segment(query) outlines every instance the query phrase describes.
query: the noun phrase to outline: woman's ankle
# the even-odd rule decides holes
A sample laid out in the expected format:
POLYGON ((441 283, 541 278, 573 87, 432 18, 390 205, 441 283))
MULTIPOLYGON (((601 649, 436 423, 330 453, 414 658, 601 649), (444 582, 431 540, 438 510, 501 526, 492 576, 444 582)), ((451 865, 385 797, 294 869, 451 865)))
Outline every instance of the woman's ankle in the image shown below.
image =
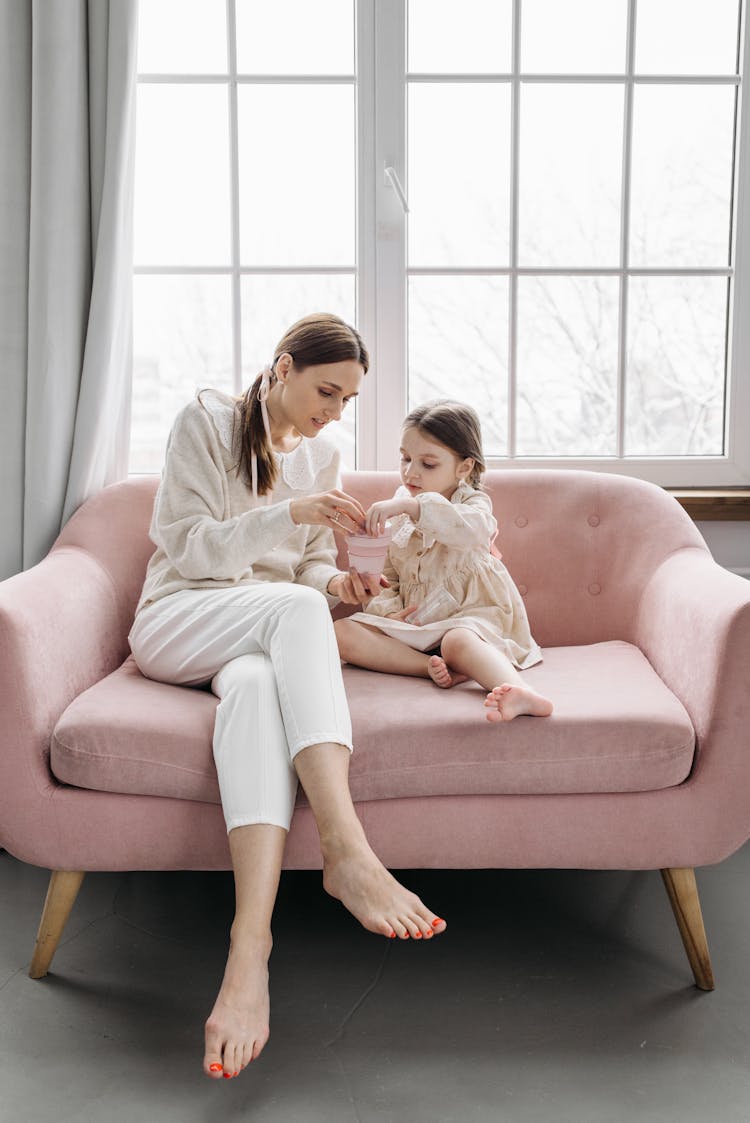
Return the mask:
POLYGON ((273 945, 272 934, 270 928, 260 928, 250 920, 246 922, 235 918, 230 930, 230 951, 246 955, 255 956, 267 960, 270 956, 273 945))
POLYGON ((321 851, 325 865, 345 859, 359 853, 364 853, 372 851, 370 847, 359 819, 355 818, 354 822, 344 825, 338 824, 334 827, 319 829, 321 851))

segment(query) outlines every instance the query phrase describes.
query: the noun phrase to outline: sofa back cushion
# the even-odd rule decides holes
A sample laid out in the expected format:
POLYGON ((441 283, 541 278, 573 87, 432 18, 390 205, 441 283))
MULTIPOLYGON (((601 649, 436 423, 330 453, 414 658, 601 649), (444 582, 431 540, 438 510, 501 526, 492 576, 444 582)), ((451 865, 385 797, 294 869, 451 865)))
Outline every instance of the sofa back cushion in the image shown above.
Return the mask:
MULTIPOLYGON (((484 482, 491 497, 500 530, 497 541, 505 563, 524 598, 535 638, 542 646, 592 643, 612 639, 632 640, 634 619, 645 583, 662 559, 684 546, 707 550, 701 535, 676 501, 659 487, 628 477, 605 473, 552 469, 488 470, 484 482)), ((153 546, 147 535, 159 477, 146 475, 112 485, 84 504, 63 529, 55 545, 75 545, 95 555, 107 572, 132 618, 153 546)), ((345 472, 342 487, 366 505, 392 495, 400 481, 397 472, 345 472)), ((342 542, 338 565, 347 566, 342 542)))
MULTIPOLYGON (((633 640, 638 604, 647 579, 663 559, 684 546, 706 551, 705 541, 677 501, 658 486, 616 474, 559 469, 490 469, 483 478, 499 525, 497 546, 523 597, 535 638, 542 646, 586 644, 615 639, 633 640)), ((358 472, 343 476, 344 487, 365 505, 393 494, 400 480, 396 472, 358 472)), ((341 550, 338 563, 346 567, 346 558, 341 550)))

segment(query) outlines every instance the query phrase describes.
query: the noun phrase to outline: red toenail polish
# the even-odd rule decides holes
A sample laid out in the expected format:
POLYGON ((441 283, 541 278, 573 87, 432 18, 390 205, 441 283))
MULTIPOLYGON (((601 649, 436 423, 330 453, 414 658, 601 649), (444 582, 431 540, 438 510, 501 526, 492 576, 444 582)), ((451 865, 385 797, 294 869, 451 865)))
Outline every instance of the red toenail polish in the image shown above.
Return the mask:
POLYGON ((232 1079, 232 1074, 225 1072, 223 1074, 223 1078, 228 1079, 232 1079))
POLYGON ((432 926, 435 927, 444 922, 439 918, 435 918, 432 922, 432 926))
POLYGON ((219 1072, 223 1071, 223 1066, 218 1063, 214 1063, 209 1066, 209 1071, 214 1072, 219 1072))
POLYGON ((396 935, 395 931, 391 931, 389 937, 390 938, 395 938, 396 936, 396 935))
POLYGON ((414 938, 419 939, 423 938, 422 937, 422 933, 419 931, 417 931, 414 938))
POLYGON ((432 938, 433 934, 434 933, 430 930, 423 934, 425 938, 432 938))

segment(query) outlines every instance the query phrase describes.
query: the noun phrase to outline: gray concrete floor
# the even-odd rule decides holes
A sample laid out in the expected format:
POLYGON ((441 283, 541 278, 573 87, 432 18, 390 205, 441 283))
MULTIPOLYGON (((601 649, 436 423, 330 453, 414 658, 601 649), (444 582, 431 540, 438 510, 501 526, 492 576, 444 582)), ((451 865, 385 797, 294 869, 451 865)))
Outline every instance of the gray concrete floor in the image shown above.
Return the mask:
POLYGON ((366 932, 322 891, 318 873, 285 873, 280 891, 271 964, 272 1037, 261 1058, 237 1080, 211 1083, 200 1073, 202 1027, 221 977, 233 896, 229 874, 147 873, 87 875, 48 978, 34 982, 26 976, 48 875, 0 852, 0 1122, 5 1123, 122 1123, 243 1121, 325 1123, 472 1123, 485 1120, 539 1123, 618 1123, 629 1120, 734 1123, 750 1121, 750 960, 748 955, 750 845, 725 863, 698 873, 717 986, 711 995, 696 991, 658 873, 551 871, 413 871, 400 876, 449 922, 449 932, 427 944, 384 940, 366 932))

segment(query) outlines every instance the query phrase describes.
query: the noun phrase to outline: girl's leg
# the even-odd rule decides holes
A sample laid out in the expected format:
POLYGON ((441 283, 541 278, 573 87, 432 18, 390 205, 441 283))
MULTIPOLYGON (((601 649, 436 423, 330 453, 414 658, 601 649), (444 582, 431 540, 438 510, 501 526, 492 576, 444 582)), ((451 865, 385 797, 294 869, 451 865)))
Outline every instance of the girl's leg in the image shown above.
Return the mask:
POLYGON ((345 618, 334 623, 341 658, 350 664, 381 672, 431 678, 440 687, 447 688, 465 680, 466 676, 451 672, 444 660, 429 656, 408 646, 397 639, 386 635, 375 627, 345 618))
POLYGON ((428 656, 385 634, 375 627, 345 618, 335 622, 334 627, 340 655, 347 663, 368 669, 387 673, 407 675, 417 677, 429 677, 428 656))
POLYGON ((458 627, 444 634, 440 651, 448 667, 475 680, 489 692, 484 704, 488 707, 487 719, 491 721, 508 721, 522 714, 537 716, 549 716, 553 709, 552 702, 529 687, 508 657, 486 642, 470 629, 458 627))

